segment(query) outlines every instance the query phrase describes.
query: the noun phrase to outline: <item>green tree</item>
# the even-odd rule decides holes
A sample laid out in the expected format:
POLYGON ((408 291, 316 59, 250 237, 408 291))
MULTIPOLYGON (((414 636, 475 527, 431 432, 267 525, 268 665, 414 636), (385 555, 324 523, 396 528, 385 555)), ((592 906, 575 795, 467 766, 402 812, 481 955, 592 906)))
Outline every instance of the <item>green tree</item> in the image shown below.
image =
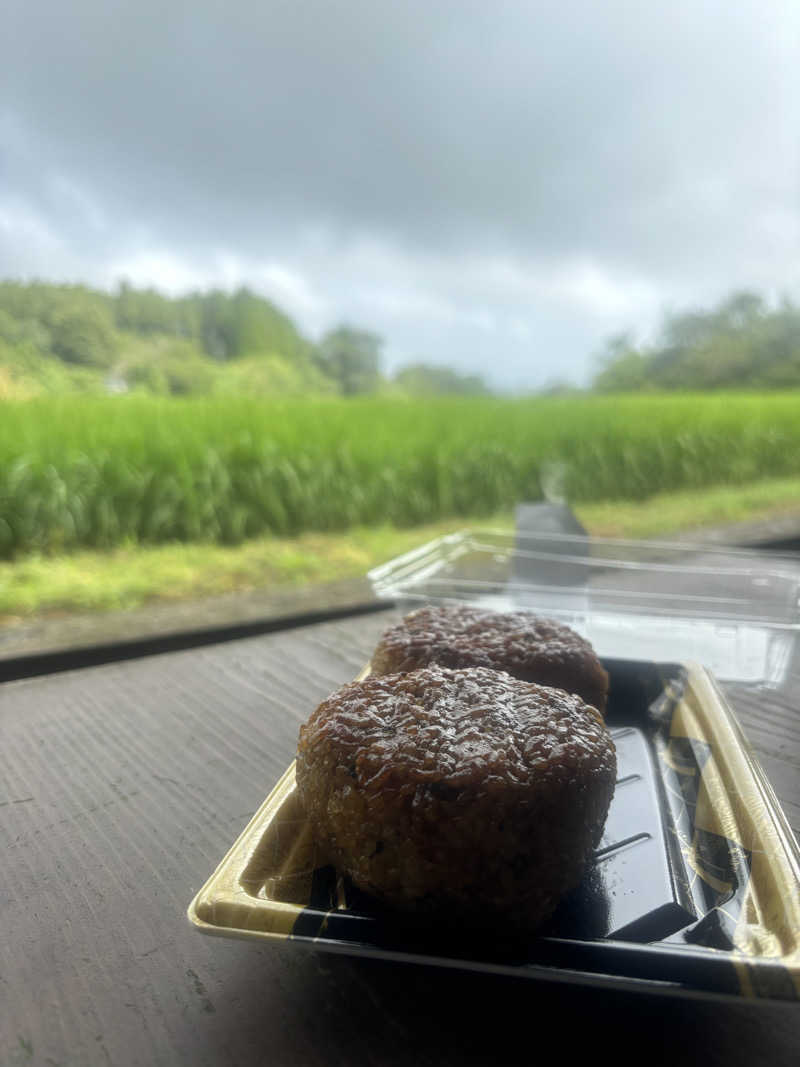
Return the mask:
POLYGON ((83 306, 67 303, 53 314, 50 321, 53 353, 65 362, 88 366, 102 367, 111 366, 117 349, 117 338, 109 312, 93 304, 83 306))
POLYGON ((219 361, 226 361, 235 352, 235 335, 230 296, 223 291, 215 290, 201 296, 199 300, 200 307, 201 337, 202 347, 209 356, 219 361))
POLYGON ((172 299, 151 288, 137 289, 122 281, 114 298, 114 314, 117 327, 122 330, 145 336, 160 334, 191 339, 199 337, 199 316, 192 300, 184 298, 172 299))
POLYGON ((170 392, 210 391, 220 386, 218 363, 232 364, 240 360, 263 361, 263 368, 251 363, 226 379, 224 387, 272 393, 331 392, 355 393, 372 390, 380 385, 379 360, 380 339, 371 334, 348 326, 329 333, 319 351, 279 307, 250 290, 195 292, 176 298, 121 282, 113 295, 84 286, 0 281, 0 358, 4 381, 19 382, 24 377, 28 387, 52 392, 74 387, 106 388, 109 370, 141 388, 170 392))
POLYGON ((380 350, 383 340, 376 334, 344 325, 326 333, 317 349, 317 357, 324 372, 337 383, 341 392, 345 395, 373 392, 381 382, 380 367, 380 350))
POLYGON ((637 390, 643 388, 647 381, 648 359, 634 345, 629 334, 624 333, 612 337, 607 343, 605 352, 601 358, 602 368, 597 375, 594 382, 594 388, 601 392, 615 392, 637 390))
POLYGON ((287 359, 296 360, 308 358, 310 349, 308 342, 301 336, 292 320, 269 301, 255 294, 246 288, 240 288, 231 299, 231 350, 228 358, 265 353, 279 353, 287 359))
POLYGON ((154 352, 140 357, 138 361, 130 363, 124 370, 125 379, 132 386, 146 389, 151 392, 175 395, 207 394, 213 391, 221 370, 212 360, 200 353, 192 343, 184 340, 175 340, 158 346, 154 352))
POLYGON ((787 298, 776 308, 770 308, 758 294, 746 290, 731 294, 715 307, 674 313, 666 316, 657 343, 637 348, 625 334, 610 341, 603 364, 594 381, 594 388, 599 391, 634 390, 645 388, 709 390, 727 388, 775 388, 800 386, 800 310, 787 298))

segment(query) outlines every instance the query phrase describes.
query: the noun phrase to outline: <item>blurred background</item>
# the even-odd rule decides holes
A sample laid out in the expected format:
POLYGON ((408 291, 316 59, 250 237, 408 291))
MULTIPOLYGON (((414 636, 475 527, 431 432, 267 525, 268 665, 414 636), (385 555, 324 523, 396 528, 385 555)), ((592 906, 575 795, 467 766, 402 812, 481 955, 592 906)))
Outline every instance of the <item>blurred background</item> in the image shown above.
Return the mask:
POLYGON ((622 3, 302 2, 164 4, 12 0, 4 9, 0 62, 0 618, 7 629, 34 618, 257 590, 296 588, 348 578, 439 533, 477 522, 510 529, 517 502, 565 498, 590 533, 662 538, 728 522, 800 514, 800 17, 791 2, 622 3))

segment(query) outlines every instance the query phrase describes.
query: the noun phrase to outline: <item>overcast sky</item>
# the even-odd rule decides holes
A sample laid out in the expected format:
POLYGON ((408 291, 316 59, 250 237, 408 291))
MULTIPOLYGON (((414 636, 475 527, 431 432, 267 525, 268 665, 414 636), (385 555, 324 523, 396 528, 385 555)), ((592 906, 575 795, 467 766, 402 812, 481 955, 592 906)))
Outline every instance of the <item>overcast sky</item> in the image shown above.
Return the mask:
POLYGON ((708 304, 738 286, 800 298, 800 6, 793 0, 579 2, 472 0, 250 0, 120 3, 113 0, 5 0, 0 21, 0 276, 85 281, 110 287, 122 278, 176 292, 199 287, 248 285, 283 306, 312 338, 345 320, 383 335, 387 370, 420 358, 483 374, 500 387, 537 387, 554 379, 587 382, 606 337, 621 330, 655 331, 665 309, 708 304))

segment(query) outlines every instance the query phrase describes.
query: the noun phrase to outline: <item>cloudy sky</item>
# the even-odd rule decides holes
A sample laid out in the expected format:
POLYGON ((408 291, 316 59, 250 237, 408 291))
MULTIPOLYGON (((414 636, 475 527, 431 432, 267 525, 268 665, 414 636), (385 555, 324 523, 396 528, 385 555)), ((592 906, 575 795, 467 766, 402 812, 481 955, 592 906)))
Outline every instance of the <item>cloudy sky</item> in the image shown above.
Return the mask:
POLYGON ((741 285, 800 298, 800 6, 793 0, 577 2, 481 0, 196 0, 171 4, 106 0, 4 0, 0 41, 0 276, 85 281, 110 287, 122 278, 176 292, 199 287, 248 285, 284 306, 312 338, 345 320, 383 335, 387 369, 419 358, 482 374, 502 388, 532 388, 556 379, 586 382, 607 336, 621 330, 654 331, 666 309, 707 304, 741 285))

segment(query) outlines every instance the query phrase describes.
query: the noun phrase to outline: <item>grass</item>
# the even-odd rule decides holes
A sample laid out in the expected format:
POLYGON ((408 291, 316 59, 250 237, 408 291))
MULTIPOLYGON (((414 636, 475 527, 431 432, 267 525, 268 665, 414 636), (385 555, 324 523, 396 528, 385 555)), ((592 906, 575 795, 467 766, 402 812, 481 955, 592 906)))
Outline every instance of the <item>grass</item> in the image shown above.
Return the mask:
POLYGON ((700 490, 656 494, 644 502, 613 501, 577 506, 575 510, 585 527, 596 536, 631 538, 654 538, 686 533, 708 527, 750 521, 763 520, 787 514, 800 514, 800 477, 767 480, 742 486, 718 486, 700 490))
POLYGON ((800 393, 718 394, 688 395, 439 398, 408 402, 377 397, 266 401, 239 396, 209 400, 144 397, 64 397, 0 403, 0 558, 98 548, 190 542, 234 545, 267 535, 282 538, 384 524, 400 528, 441 520, 461 522, 511 509, 517 500, 539 500, 548 481, 560 480, 569 499, 581 505, 608 500, 643 501, 655 492, 684 491, 794 476, 800 469, 800 393))
MULTIPOLYGON (((345 534, 303 534, 296 538, 259 538, 234 547, 203 544, 177 544, 154 547, 127 546, 107 552, 83 551, 59 557, 32 556, 13 562, 0 562, 0 621, 7 622, 40 614, 72 611, 129 609, 147 602, 203 597, 263 587, 291 587, 361 576, 371 567, 461 526, 465 523, 449 521, 401 530, 385 525, 372 528, 358 527, 345 534)), ((512 528, 510 514, 490 518, 493 528, 512 528)))
MULTIPOLYGON (((295 538, 262 537, 235 547, 201 544, 148 547, 127 546, 107 552, 85 551, 58 557, 31 556, 12 563, 0 563, 0 619, 8 622, 41 614, 86 610, 103 611, 135 607, 147 602, 202 597, 263 587, 289 587, 363 575, 369 568, 440 535, 468 525, 488 525, 498 529, 513 529, 513 517, 509 511, 492 516, 443 521, 402 530, 386 524, 339 533, 307 533, 295 538)), ((770 480, 742 486, 659 494, 644 502, 621 501, 579 505, 574 509, 585 526, 595 536, 642 538, 673 535, 711 525, 760 519, 800 511, 800 478, 770 480)))
POLYGON ((433 399, 411 403, 377 397, 266 401, 237 396, 209 400, 142 397, 63 397, 0 403, 0 560, 0 616, 9 619, 47 612, 128 608, 151 600, 213 595, 239 589, 295 585, 363 574, 369 567, 445 531, 488 522, 509 526, 515 501, 540 499, 549 483, 559 483, 587 528, 598 536, 661 537, 707 525, 770 515, 800 507, 800 393, 550 397, 514 400, 494 397, 433 399))

